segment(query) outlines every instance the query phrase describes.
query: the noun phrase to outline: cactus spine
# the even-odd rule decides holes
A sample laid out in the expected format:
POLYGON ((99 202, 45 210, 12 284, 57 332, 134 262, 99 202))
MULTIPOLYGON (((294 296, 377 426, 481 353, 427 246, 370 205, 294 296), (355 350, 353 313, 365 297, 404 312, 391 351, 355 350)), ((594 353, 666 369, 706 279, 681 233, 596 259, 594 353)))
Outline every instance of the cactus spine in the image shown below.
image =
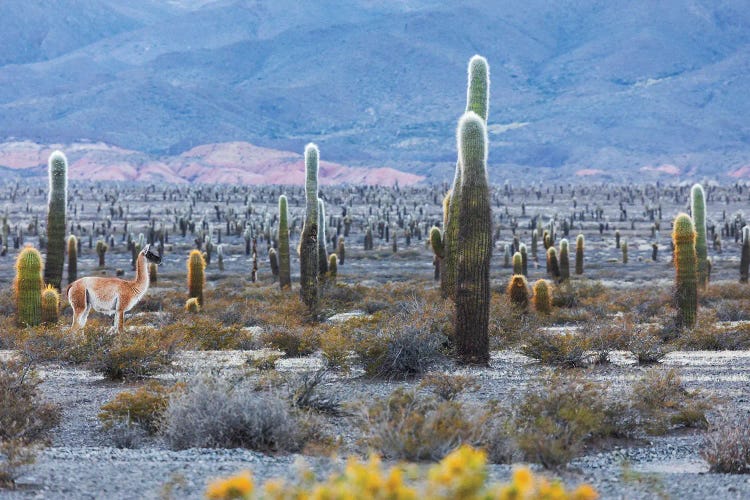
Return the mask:
POLYGON ((281 289, 291 289, 290 254, 287 199, 285 195, 280 195, 278 204, 279 208, 278 243, 279 284, 281 289))
POLYGON ((67 160, 64 154, 58 150, 51 154, 48 162, 49 184, 48 212, 47 223, 47 252, 44 270, 44 281, 60 290, 64 264, 67 199, 67 160))
POLYGON ((195 298, 202 309, 204 305, 204 295, 203 291, 205 282, 205 271, 206 263, 202 254, 199 250, 195 249, 190 252, 187 263, 188 278, 187 276, 188 286, 189 298, 195 298))
POLYGON ((526 278, 520 274, 514 274, 511 278, 508 285, 507 293, 512 304, 518 308, 524 311, 528 308, 529 299, 528 288, 528 284, 526 278))
POLYGON ((541 279, 536 281, 533 287, 533 298, 535 309, 538 313, 545 314, 549 314, 551 311, 551 299, 550 288, 546 280, 541 279))
POLYGON ((675 301, 679 312, 678 325, 689 328, 695 325, 697 314, 697 283, 698 279, 697 260, 695 245, 696 235, 693 222, 689 216, 683 213, 678 215, 674 222, 673 234, 675 271, 675 301))
POLYGON ((583 234, 579 234, 576 239, 576 250, 575 273, 578 275, 582 275, 584 272, 584 238, 583 234))
POLYGON ((74 235, 70 235, 68 239, 68 282, 69 284, 77 280, 77 263, 78 243, 77 239, 74 235))
POLYGON ((700 184, 695 184, 691 190, 691 211, 696 233, 696 239, 695 246, 698 263, 698 286, 702 289, 706 287, 708 282, 707 255, 706 221, 705 198, 704 190, 700 184))
POLYGON ((742 244, 740 266, 740 283, 747 283, 750 265, 750 227, 744 226, 742 229, 742 244))
POLYGON ((463 362, 485 364, 489 359, 488 330, 490 298, 490 264, 493 244, 492 235, 492 219, 487 168, 487 135, 485 123, 481 117, 469 111, 460 120, 458 130, 458 146, 462 167, 461 192, 458 215, 458 239, 461 243, 461 254, 457 261, 455 338, 458 355, 463 362))
POLYGON ((60 302, 60 295, 55 288, 48 284, 42 293, 41 298, 41 319, 42 323, 48 324, 52 325, 58 323, 60 302))
POLYGON ((32 247, 26 247, 19 254, 16 261, 16 275, 14 285, 14 289, 16 301, 17 321, 20 326, 37 326, 42 322, 41 299, 43 286, 42 267, 42 258, 40 253, 32 247))
POLYGON ((305 157, 306 179, 305 185, 306 203, 306 216, 301 235, 300 248, 300 270, 301 298, 312 317, 316 317, 318 309, 318 272, 319 268, 318 251, 318 172, 319 152, 317 146, 311 143, 305 147, 305 157))
POLYGON ((560 277, 561 281, 567 281, 570 277, 569 254, 569 243, 567 239, 563 238, 560 242, 559 266, 560 272, 560 277))

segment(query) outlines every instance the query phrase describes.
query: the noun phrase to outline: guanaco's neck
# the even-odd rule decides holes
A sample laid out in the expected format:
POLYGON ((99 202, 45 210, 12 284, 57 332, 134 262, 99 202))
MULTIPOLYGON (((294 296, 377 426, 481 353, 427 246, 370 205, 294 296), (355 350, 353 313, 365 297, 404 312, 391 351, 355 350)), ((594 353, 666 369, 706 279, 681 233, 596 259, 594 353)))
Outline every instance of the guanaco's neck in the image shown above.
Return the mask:
POLYGON ((136 264, 136 273, 135 280, 131 283, 140 291, 144 291, 148 288, 149 284, 149 275, 147 267, 147 260, 144 254, 140 254, 137 259, 136 264))

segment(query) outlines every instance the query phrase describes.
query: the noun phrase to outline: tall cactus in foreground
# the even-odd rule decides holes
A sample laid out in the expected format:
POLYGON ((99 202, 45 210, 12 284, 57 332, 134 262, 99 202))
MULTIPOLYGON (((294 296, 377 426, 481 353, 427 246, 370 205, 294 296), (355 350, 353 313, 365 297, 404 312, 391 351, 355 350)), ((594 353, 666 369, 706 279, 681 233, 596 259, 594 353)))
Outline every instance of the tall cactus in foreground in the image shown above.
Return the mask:
POLYGON ((57 323, 59 318, 60 300, 60 295, 56 289, 50 285, 48 285, 43 291, 41 297, 41 319, 42 323, 53 325, 57 323))
POLYGON ((311 316, 317 316, 318 306, 318 272, 319 268, 318 253, 318 173, 319 151, 315 144, 309 143, 305 149, 305 157, 306 179, 305 185, 306 205, 306 212, 300 242, 300 269, 301 299, 307 307, 311 316))
POLYGON ((579 234, 576 239, 576 249, 575 272, 578 276, 584 273, 584 247, 585 243, 583 234, 579 234))
POLYGON ((287 199, 285 195, 281 195, 278 202, 279 210, 278 239, 279 284, 281 289, 291 289, 290 254, 288 216, 287 199))
POLYGON ((750 227, 744 226, 742 229, 742 244, 740 266, 740 283, 747 283, 750 265, 750 227))
POLYGON ((64 154, 58 150, 51 154, 48 163, 49 186, 47 225, 47 252, 44 270, 44 281, 59 290, 61 286, 64 265, 67 195, 67 160, 64 154))
POLYGON ((698 302, 697 297, 697 286, 698 278, 697 259, 695 246, 696 234, 692 219, 686 214, 682 213, 678 215, 674 222, 673 234, 675 271, 675 302, 679 311, 678 322, 679 326, 689 328, 694 326, 696 322, 698 302))
POLYGON ((16 261, 16 274, 14 285, 17 315, 17 323, 21 326, 36 326, 40 324, 42 319, 42 311, 41 298, 43 286, 42 267, 42 258, 40 253, 32 247, 26 247, 19 254, 16 261))
POLYGON ((707 259, 707 250, 705 196, 704 190, 700 184, 695 184, 691 190, 691 209, 693 222, 695 227, 696 235, 695 247, 698 266, 698 286, 702 289, 706 287, 708 282, 707 259))
POLYGON ((490 300, 490 264, 493 244, 492 237, 492 219, 487 169, 487 135, 485 123, 479 115, 469 111, 461 118, 458 128, 458 146, 462 168, 461 193, 458 217, 458 239, 461 243, 461 253, 457 261, 455 337, 457 352, 462 362, 486 364, 489 358, 488 328, 490 300))
MULTIPOLYGON (((328 255, 326 245, 326 225, 325 204, 322 199, 318 198, 318 251, 319 273, 319 277, 322 277, 326 275, 328 271, 328 255)), ((394 236, 394 243, 395 241, 395 234, 394 236)))
POLYGON ((78 243, 77 239, 74 235, 70 235, 68 239, 68 282, 69 284, 77 280, 77 265, 78 243))
POLYGON ((569 252, 569 243, 567 239, 563 238, 560 242, 559 266, 560 272, 560 281, 567 281, 570 277, 569 252))
POLYGON ((187 267, 188 275, 187 279, 188 283, 188 294, 189 298, 196 298, 201 308, 204 306, 204 295, 203 291, 205 282, 205 271, 206 263, 201 252, 195 249, 190 252, 187 263, 187 267))

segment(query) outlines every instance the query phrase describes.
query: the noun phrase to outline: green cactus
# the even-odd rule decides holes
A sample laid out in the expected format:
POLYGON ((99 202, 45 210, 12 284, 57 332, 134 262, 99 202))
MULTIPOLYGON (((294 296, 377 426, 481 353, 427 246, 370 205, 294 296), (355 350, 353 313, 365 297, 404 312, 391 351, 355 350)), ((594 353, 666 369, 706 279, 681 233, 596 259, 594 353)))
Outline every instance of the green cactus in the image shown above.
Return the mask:
POLYGON ((64 154, 58 150, 51 154, 48 163, 49 185, 47 228, 47 251, 44 272, 44 281, 60 291, 64 264, 67 199, 67 160, 64 154))
POLYGON ((472 111, 481 117, 485 124, 488 118, 489 104, 490 79, 489 68, 486 58, 476 55, 470 59, 468 67, 467 101, 466 112, 472 111))
POLYGON ((365 234, 364 241, 364 250, 366 251, 373 250, 374 245, 373 240, 373 235, 371 227, 367 227, 365 234))
POLYGON ((108 245, 102 240, 98 240, 96 244, 96 252, 98 256, 99 262, 99 267, 105 267, 105 256, 108 249, 108 245))
POLYGON ((339 265, 344 265, 345 259, 345 241, 344 236, 339 236, 337 242, 337 248, 336 252, 339 265))
POLYGON ((550 288, 546 280, 541 279, 536 281, 533 287, 533 298, 535 310, 541 314, 549 314, 551 311, 551 297, 550 288))
POLYGON ((548 270, 549 274, 556 280, 560 280, 561 276, 559 263, 556 250, 554 246, 550 246, 547 250, 547 254, 548 270))
POLYGON ((698 284, 699 288, 704 289, 707 285, 708 281, 707 260, 708 256, 707 251, 705 195, 703 188, 700 184, 695 184, 691 190, 691 210, 696 232, 696 240, 695 245, 698 262, 698 284))
MULTIPOLYGON (((319 277, 325 277, 328 271, 328 255, 326 245, 326 224, 325 205, 322 199, 318 198, 318 251, 319 273, 319 277)), ((394 236, 394 242, 395 240, 395 234, 394 236)))
POLYGON ((195 249, 190 252, 187 263, 187 268, 188 294, 189 298, 196 298, 202 310, 204 306, 204 297, 205 271, 206 263, 202 254, 199 250, 195 249))
POLYGON ((740 283, 747 283, 749 274, 750 262, 750 227, 744 226, 742 229, 742 244, 740 266, 740 283))
POLYGON ((287 199, 285 195, 281 195, 278 202, 279 210, 278 239, 279 244, 278 249, 279 283, 281 289, 291 289, 290 254, 287 199))
POLYGON ((620 249, 621 245, 621 237, 620 232, 621 231, 617 230, 615 232, 615 239, 616 249, 620 249))
POLYGON ((279 267, 278 254, 274 248, 269 249, 269 263, 274 281, 276 280, 279 275, 280 270, 279 267))
POLYGON ((512 259, 513 275, 523 275, 523 258, 521 252, 515 252, 512 259))
POLYGON ((156 285, 158 282, 158 267, 156 263, 150 262, 148 267, 149 277, 149 283, 152 285, 156 285))
POLYGON ((560 281, 565 281, 570 278, 569 253, 569 243, 567 239, 563 238, 560 242, 559 264, 560 276, 560 281))
POLYGON ((529 301, 528 284, 526 278, 521 274, 514 274, 510 280, 507 289, 508 296, 512 304, 517 308, 524 311, 527 310, 529 301))
POLYGON ((458 147, 462 166, 461 193, 458 214, 457 241, 461 241, 461 255, 457 260, 455 338, 457 352, 462 362, 485 364, 489 361, 488 327, 490 300, 490 264, 493 244, 492 235, 492 219, 487 168, 487 135, 485 123, 481 117, 469 111, 461 118, 458 128, 458 147))
POLYGON ((337 254, 333 253, 329 256, 328 269, 328 279, 330 284, 335 284, 337 277, 338 259, 337 254))
POLYGON ((434 254, 433 264, 435 267, 435 279, 440 280, 441 292, 444 298, 447 297, 445 287, 445 280, 444 265, 445 249, 443 232, 437 227, 432 227, 429 234, 429 242, 434 254))
POLYGON ((576 254, 575 273, 578 275, 582 275, 584 272, 584 238, 583 234, 579 234, 576 239, 576 254))
POLYGON ((41 319, 42 323, 53 325, 57 323, 59 318, 60 300, 60 295, 55 288, 48 284, 42 293, 41 298, 41 319))
POLYGON ((532 239, 531 246, 532 256, 535 261, 538 260, 538 233, 537 229, 533 229, 532 232, 532 239))
POLYGON ((192 297, 186 300, 185 307, 185 311, 189 313, 196 314, 201 311, 201 306, 198 298, 192 297))
POLYGON ((522 274, 527 277, 528 275, 528 261, 527 248, 525 244, 521 243, 519 247, 519 251, 521 255, 522 259, 522 274))
POLYGON ((217 263, 219 271, 224 271, 224 249, 223 251, 224 245, 219 243, 216 247, 217 253, 217 263))
POLYGON ((42 258, 40 253, 32 247, 26 247, 18 255, 15 266, 16 272, 14 287, 17 315, 17 323, 21 326, 38 326, 42 320, 42 310, 41 297, 43 288, 42 265, 42 258))
POLYGON ((627 240, 622 240, 620 247, 621 247, 622 256, 622 260, 623 264, 627 264, 628 262, 628 245, 627 240))
POLYGON ((77 239, 74 235, 70 235, 68 239, 68 284, 72 283, 77 280, 77 265, 78 243, 77 239))
POLYGON ((317 146, 311 143, 306 146, 305 153, 306 183, 305 181, 306 207, 305 220, 301 234, 300 249, 300 280, 301 288, 300 293, 303 302, 306 306, 311 317, 317 317, 319 305, 318 280, 319 261, 318 256, 318 172, 319 152, 317 146))
POLYGON ((696 234, 692 220, 687 214, 681 213, 675 219, 672 237, 674 246, 675 280, 675 301, 679 312, 678 323, 679 327, 691 328, 696 324, 698 302, 697 297, 697 285, 698 279, 697 258, 695 246, 696 234))

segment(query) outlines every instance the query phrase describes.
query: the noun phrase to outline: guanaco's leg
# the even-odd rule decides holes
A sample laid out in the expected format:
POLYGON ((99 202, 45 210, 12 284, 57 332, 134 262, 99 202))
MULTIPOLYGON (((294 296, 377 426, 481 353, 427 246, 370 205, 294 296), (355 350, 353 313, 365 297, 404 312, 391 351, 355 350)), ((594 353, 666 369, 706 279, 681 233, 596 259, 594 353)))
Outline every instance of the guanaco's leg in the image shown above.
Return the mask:
POLYGON ((86 321, 86 317, 88 313, 89 305, 86 300, 85 289, 78 283, 74 283, 70 288, 68 292, 68 299, 73 309, 73 322, 71 327, 71 331, 75 331, 83 327, 86 321))

